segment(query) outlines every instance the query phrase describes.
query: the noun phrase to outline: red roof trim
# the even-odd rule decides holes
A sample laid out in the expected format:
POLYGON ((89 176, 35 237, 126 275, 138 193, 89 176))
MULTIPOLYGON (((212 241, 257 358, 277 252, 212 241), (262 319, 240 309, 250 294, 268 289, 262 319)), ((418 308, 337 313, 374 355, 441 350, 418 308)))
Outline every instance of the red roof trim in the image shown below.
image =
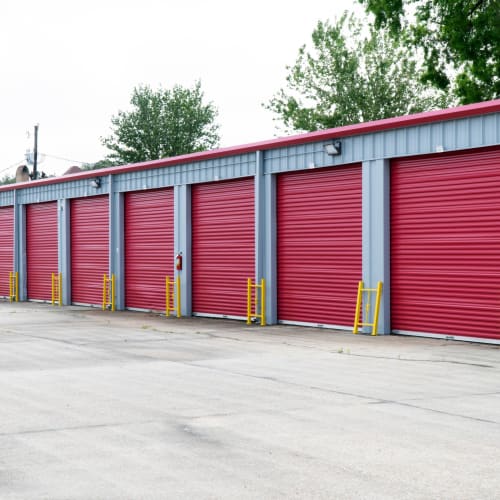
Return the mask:
POLYGON ((222 148, 163 159, 84 172, 30 182, 12 184, 0 187, 0 191, 65 182, 75 180, 150 169, 206 160, 258 151, 290 146, 331 139, 377 132, 392 129, 396 129, 436 122, 488 114, 500 111, 500 99, 440 110, 432 111, 346 126, 330 129, 247 144, 222 148))

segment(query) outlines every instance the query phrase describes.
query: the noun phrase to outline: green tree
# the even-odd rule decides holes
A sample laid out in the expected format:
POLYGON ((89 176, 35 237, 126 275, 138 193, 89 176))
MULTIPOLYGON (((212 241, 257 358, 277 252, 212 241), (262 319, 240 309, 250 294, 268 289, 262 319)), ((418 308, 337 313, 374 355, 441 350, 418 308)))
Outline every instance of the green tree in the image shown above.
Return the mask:
POLYGON ((12 184, 16 182, 16 178, 14 174, 14 176, 11 176, 7 174, 5 174, 0 180, 0 185, 3 185, 12 184))
POLYGON ((84 171, 101 169, 111 167, 115 165, 115 163, 107 159, 103 159, 98 161, 94 163, 84 163, 81 168, 84 171))
POLYGON ((369 12, 374 13, 376 27, 388 27, 393 36, 398 37, 403 33, 406 41, 410 46, 422 48, 425 62, 425 72, 422 79, 442 89, 451 86, 462 104, 500 98, 500 0, 359 0, 369 12))
POLYGON ((139 86, 134 89, 131 100, 132 110, 128 112, 121 111, 111 119, 113 134, 109 137, 101 139, 102 143, 112 152, 105 158, 114 163, 133 163, 201 151, 215 147, 219 143, 218 125, 214 123, 218 112, 212 103, 204 104, 200 81, 191 88, 187 88, 177 85, 170 89, 153 90, 148 86, 139 86))
POLYGON ((408 114, 426 110, 448 107, 450 99, 446 94, 420 82, 418 78, 418 64, 405 47, 385 33, 371 28, 367 29, 354 16, 346 13, 333 25, 328 22, 319 22, 312 35, 312 50, 302 45, 295 64, 288 68, 287 87, 279 91, 265 107, 276 113, 288 130, 311 131, 408 114))

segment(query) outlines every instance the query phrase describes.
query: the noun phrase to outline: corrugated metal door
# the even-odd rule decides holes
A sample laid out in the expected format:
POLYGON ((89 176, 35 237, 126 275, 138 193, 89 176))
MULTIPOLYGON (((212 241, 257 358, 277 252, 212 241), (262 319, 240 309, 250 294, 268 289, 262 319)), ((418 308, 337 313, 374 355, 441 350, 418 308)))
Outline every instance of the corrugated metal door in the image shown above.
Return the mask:
POLYGON ((192 191, 192 305, 194 313, 242 317, 246 317, 246 281, 248 277, 253 278, 255 273, 254 262, 254 248, 255 244, 254 227, 254 178, 241 179, 193 186, 192 191))
POLYGON ((127 193, 125 197, 125 302, 127 308, 135 308, 155 310, 165 310, 165 275, 173 277, 174 269, 174 197, 173 188, 127 193))
POLYGON ((109 205, 107 196, 99 196, 71 200, 71 286, 72 302, 79 304, 102 304, 103 275, 109 273, 109 205))
POLYGON ((394 161, 391 166, 391 317, 393 331, 433 333, 500 339, 500 148, 480 151, 432 156, 394 161))
POLYGON ((354 320, 357 285, 362 276, 362 205, 361 166, 357 164, 352 166, 287 173, 279 175, 277 181, 277 259, 278 281, 278 320, 283 321, 338 326, 352 326, 354 320))
POLYGON ((44 203, 27 205, 26 210, 26 238, 27 260, 27 293, 28 299, 41 300, 51 300, 52 294, 52 273, 58 273, 58 234, 57 201, 44 203))
POLYGON ((5 297, 9 297, 9 273, 13 271, 14 236, 14 212, 13 207, 1 207, 0 210, 0 296, 5 297))

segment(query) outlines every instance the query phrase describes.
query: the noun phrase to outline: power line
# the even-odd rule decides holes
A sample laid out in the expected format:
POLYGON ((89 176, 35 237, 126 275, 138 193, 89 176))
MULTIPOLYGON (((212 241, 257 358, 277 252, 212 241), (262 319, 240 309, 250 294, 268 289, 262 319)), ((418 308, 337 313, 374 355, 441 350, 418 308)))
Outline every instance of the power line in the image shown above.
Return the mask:
MULTIPOLYGON (((82 164, 88 164, 93 162, 85 162, 58 156, 45 153, 39 153, 40 156, 66 161, 74 163, 82 164)), ((9 166, 5 168, 0 170, 0 174, 4 173, 13 168, 26 163, 26 158, 21 160, 13 163, 9 166)))
POLYGON ((85 162, 72 159, 70 159, 62 157, 56 155, 52 155, 47 153, 40 153, 46 157, 52 158, 75 163, 84 164, 88 163, 90 162, 85 162))
POLYGON ((0 170, 0 174, 15 167, 19 166, 19 164, 25 163, 25 160, 21 160, 21 161, 16 162, 12 164, 8 167, 4 168, 5 169, 0 170))

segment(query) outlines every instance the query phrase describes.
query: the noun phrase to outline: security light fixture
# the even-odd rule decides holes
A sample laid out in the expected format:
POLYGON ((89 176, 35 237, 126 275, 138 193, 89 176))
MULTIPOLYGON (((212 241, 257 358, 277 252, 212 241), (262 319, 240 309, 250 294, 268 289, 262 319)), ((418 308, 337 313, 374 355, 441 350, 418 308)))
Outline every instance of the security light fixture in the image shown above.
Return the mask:
POLYGON ((91 184, 90 182, 91 187, 93 187, 97 189, 101 187, 101 177, 96 177, 92 179, 91 184))
POLYGON ((336 140, 329 143, 324 144, 324 149, 327 154, 333 156, 340 155, 341 153, 341 141, 336 140))

